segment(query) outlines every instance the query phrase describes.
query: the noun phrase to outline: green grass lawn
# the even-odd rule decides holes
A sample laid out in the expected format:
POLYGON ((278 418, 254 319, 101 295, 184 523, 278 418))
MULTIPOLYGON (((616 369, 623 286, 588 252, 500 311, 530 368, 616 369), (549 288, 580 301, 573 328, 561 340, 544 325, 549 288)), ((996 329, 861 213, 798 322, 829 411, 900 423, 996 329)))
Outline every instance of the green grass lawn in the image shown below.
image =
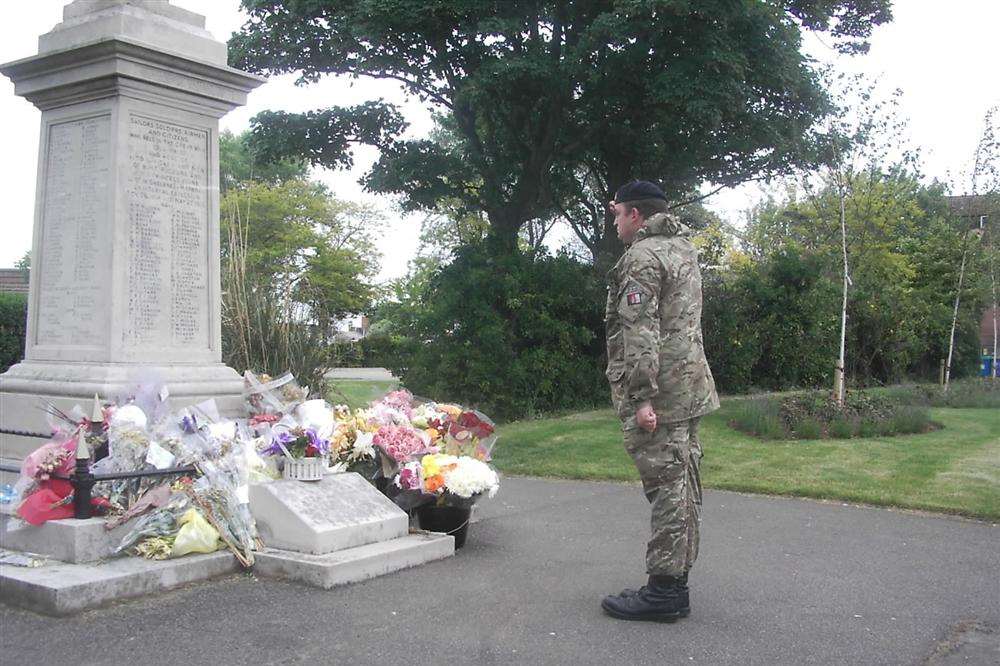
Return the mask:
POLYGON ((328 381, 326 394, 328 402, 335 404, 342 404, 346 402, 352 409, 366 406, 373 400, 398 387, 398 381, 345 380, 337 380, 335 381, 328 381))
MULTIPOLYGON (((761 441, 733 430, 725 424, 733 401, 726 401, 722 410, 703 419, 701 433, 704 452, 702 474, 705 487, 761 493, 815 497, 960 514, 987 519, 1000 519, 1000 409, 931 409, 932 418, 946 427, 927 434, 840 440, 761 441)), ((494 451, 494 461, 500 470, 514 474, 585 479, 638 481, 635 469, 622 447, 619 423, 610 409, 510 424, 500 426, 500 439, 494 451)))

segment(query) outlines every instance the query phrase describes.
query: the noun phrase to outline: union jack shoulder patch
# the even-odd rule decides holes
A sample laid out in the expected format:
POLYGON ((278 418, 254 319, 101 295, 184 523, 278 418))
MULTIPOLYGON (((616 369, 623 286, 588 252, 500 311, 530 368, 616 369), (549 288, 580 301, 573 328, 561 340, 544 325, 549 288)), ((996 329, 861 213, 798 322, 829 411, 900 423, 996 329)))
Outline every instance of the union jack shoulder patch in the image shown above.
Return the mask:
POLYGON ((633 292, 630 292, 626 294, 627 303, 630 305, 640 305, 642 302, 642 293, 637 291, 633 292))

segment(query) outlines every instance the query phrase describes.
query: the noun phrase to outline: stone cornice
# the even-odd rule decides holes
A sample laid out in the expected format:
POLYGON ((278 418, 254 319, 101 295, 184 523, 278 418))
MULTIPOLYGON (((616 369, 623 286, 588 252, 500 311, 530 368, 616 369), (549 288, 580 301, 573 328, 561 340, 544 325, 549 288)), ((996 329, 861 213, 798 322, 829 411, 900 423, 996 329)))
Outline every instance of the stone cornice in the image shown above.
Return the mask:
POLYGON ((15 83, 15 94, 24 97, 43 110, 81 101, 82 97, 112 95, 126 79, 163 88, 183 97, 193 97, 212 106, 223 113, 245 103, 249 92, 264 83, 265 79, 236 69, 192 59, 179 54, 155 49, 139 42, 120 37, 100 40, 67 50, 42 54, 0 65, 0 71, 15 83))

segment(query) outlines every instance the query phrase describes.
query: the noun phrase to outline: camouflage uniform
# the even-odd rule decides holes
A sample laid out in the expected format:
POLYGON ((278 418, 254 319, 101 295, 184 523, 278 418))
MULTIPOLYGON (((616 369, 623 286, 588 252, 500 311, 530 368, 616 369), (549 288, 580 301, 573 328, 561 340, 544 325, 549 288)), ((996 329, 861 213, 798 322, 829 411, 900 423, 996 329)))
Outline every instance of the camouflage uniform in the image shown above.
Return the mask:
POLYGON ((702 295, 697 250, 688 237, 689 229, 664 213, 651 216, 609 274, 609 290, 606 311, 608 365, 606 373, 611 386, 613 403, 623 423, 625 446, 638 468, 647 499, 652 505, 652 535, 647 548, 647 570, 648 574, 677 576, 687 572, 697 557, 701 498, 699 464, 702 454, 698 433, 699 418, 720 406, 711 372, 704 354, 701 326, 702 295), (657 416, 657 428, 651 434, 637 426, 635 414, 639 404, 649 400, 657 416))

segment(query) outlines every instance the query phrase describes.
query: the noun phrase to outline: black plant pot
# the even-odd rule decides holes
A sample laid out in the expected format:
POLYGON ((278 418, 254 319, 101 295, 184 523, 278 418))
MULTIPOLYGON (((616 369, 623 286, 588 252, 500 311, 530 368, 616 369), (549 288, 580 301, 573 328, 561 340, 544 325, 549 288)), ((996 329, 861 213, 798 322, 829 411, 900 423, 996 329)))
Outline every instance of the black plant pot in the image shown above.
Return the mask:
POLYGON ((432 504, 420 506, 417 511, 418 520, 421 528, 428 531, 450 534, 455 538, 455 548, 458 549, 464 546, 466 538, 471 515, 471 508, 444 506, 439 506, 432 504))

